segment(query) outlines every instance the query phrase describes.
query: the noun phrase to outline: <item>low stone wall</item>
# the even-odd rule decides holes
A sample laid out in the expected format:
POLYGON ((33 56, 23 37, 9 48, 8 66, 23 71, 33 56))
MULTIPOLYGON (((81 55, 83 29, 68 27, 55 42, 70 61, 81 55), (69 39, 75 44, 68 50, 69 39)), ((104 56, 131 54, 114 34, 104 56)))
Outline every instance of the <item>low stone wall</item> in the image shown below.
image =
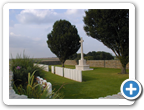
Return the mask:
MULTIPOLYGON (((39 62, 40 64, 53 65, 61 65, 61 62, 59 61, 53 61, 45 60, 41 60, 43 61, 39 62)), ((77 65, 77 62, 74 60, 66 60, 64 64, 65 65, 77 65)))
POLYGON ((91 67, 104 67, 104 60, 88 60, 86 61, 87 65, 89 65, 91 67))
POLYGON ((59 61, 52 61, 44 60, 40 62, 40 64, 53 65, 61 65, 61 62, 59 61))
MULTIPOLYGON (((97 67, 112 68, 121 68, 122 67, 120 61, 118 60, 87 60, 86 63, 91 67, 97 67)), ((42 60, 44 61, 40 62, 41 64, 52 65, 61 65, 61 62, 59 61, 52 61, 42 60)), ((64 64, 67 65, 78 65, 76 61, 77 60, 66 60, 64 64)), ((126 69, 129 69, 129 62, 126 66, 126 69)))
MULTIPOLYGON (((86 63, 91 67, 98 67, 111 68, 119 68, 120 69, 122 67, 120 61, 118 60, 87 60, 86 63)), ((65 65, 77 65, 77 62, 74 60, 66 60, 65 65)), ((126 66, 126 69, 129 69, 129 62, 126 66)))
POLYGON ((74 60, 66 60, 64 64, 65 65, 77 65, 77 62, 74 60))
MULTIPOLYGON (((118 60, 87 60, 87 64, 91 67, 98 67, 111 68, 121 68, 122 67, 120 61, 118 60)), ((129 62, 126 66, 126 69, 129 69, 129 62)))

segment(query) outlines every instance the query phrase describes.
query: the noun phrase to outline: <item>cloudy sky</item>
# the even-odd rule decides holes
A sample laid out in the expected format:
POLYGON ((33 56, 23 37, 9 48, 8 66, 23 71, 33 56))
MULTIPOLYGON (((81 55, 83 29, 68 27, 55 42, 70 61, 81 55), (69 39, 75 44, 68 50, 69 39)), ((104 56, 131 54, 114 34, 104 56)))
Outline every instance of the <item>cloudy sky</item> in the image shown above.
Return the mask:
MULTIPOLYGON (((10 9, 9 12, 9 55, 11 59, 11 53, 14 59, 15 58, 17 54, 22 54, 25 49, 25 54, 33 58, 39 58, 56 57, 56 55, 52 53, 48 47, 46 42, 47 40, 47 34, 51 32, 52 28, 53 25, 55 21, 62 19, 68 20, 73 25, 75 25, 78 31, 79 36, 82 37, 83 37, 84 42, 83 45, 84 49, 84 53, 87 53, 91 51, 103 51, 111 53, 113 56, 114 54, 110 49, 105 46, 100 42, 95 39, 92 38, 87 36, 83 28, 84 25, 83 20, 83 16, 85 16, 85 10, 87 9, 40 9, 42 10, 34 9, 10 9)), ((79 49, 77 53, 80 53, 80 49, 79 49)))

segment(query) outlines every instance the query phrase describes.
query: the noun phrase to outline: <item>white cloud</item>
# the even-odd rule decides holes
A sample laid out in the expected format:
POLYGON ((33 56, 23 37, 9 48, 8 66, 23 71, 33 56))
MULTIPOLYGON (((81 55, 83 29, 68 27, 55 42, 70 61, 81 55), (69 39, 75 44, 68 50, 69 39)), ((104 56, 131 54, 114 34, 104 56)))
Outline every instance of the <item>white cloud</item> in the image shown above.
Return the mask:
POLYGON ((10 32, 9 35, 12 37, 22 37, 22 35, 13 33, 14 32, 10 32))
POLYGON ((13 54, 13 57, 15 57, 17 53, 22 53, 24 49, 25 50, 27 55, 30 55, 30 57, 50 57, 55 56, 50 50, 47 45, 46 41, 47 39, 47 35, 50 31, 50 26, 44 25, 38 25, 30 24, 32 25, 24 24, 15 24, 15 26, 14 27, 10 27, 9 30, 10 31, 9 36, 9 42, 10 54, 13 54), (47 32, 46 30, 47 28, 47 32))
POLYGON ((12 20, 9 21, 9 26, 12 27, 14 26, 15 22, 12 20))
MULTIPOLYGON (((98 43, 99 42, 95 40, 90 37, 88 37, 83 29, 83 25, 84 25, 83 21, 83 17, 85 14, 84 10, 82 9, 79 10, 75 9, 66 10, 66 12, 61 12, 61 10, 57 10, 60 12, 58 13, 53 10, 38 10, 32 9, 34 10, 22 10, 17 16, 16 14, 18 21, 19 19, 19 24, 17 21, 13 26, 12 28, 10 25, 9 32, 10 32, 9 35, 10 53, 14 54, 15 56, 17 53, 21 53, 24 49, 26 51, 28 55, 36 57, 51 57, 55 56, 50 50, 47 45, 46 40, 47 42, 47 34, 51 32, 54 22, 58 20, 63 19, 68 20, 71 24, 76 26, 77 29, 80 36, 81 37, 83 37, 84 41, 84 52, 87 53, 90 51, 106 50, 108 51, 110 50, 106 48, 108 47, 102 47, 102 44, 98 43)), ((78 52, 80 53, 80 49, 78 52)))
POLYGON ((21 47, 26 48, 28 48, 30 46, 30 42, 32 42, 32 39, 26 36, 18 34, 16 34, 12 32, 10 32, 9 35, 9 40, 10 48, 14 47, 17 48, 23 48, 21 47))
POLYGON ((34 9, 28 9, 21 11, 21 13, 17 15, 17 20, 18 18, 19 22, 27 24, 28 23, 34 23, 38 24, 45 23, 50 23, 55 21, 58 17, 57 15, 59 15, 55 12, 53 11, 55 10, 44 10, 40 9, 42 10, 34 9))
POLYGON ((85 15, 85 12, 83 12, 87 9, 69 9, 64 13, 67 15, 82 16, 81 17, 85 15))
POLYGON ((45 38, 46 39, 47 38, 47 34, 51 32, 52 26, 53 25, 47 25, 49 24, 45 25, 41 25, 31 24, 32 25, 26 24, 15 24, 15 26, 14 27, 10 27, 9 32, 10 30, 11 35, 16 36, 14 37, 18 36, 22 37, 37 38, 45 38))
POLYGON ((27 24, 35 23, 36 24, 47 24, 49 23, 54 24, 54 22, 61 19, 65 19, 73 23, 75 23, 82 22, 82 18, 85 14, 84 9, 68 9, 66 12, 62 13, 58 13, 53 10, 50 10, 46 9, 48 10, 36 9, 25 9, 27 10, 23 10, 20 12, 21 13, 17 15, 17 19, 18 19, 20 23, 27 24))
POLYGON ((16 35, 12 32, 10 32, 10 35, 12 36, 16 35))
POLYGON ((35 41, 40 41, 42 39, 38 37, 37 37, 32 39, 35 41))
POLYGON ((64 13, 69 15, 73 14, 76 14, 78 11, 78 9, 69 9, 64 13))

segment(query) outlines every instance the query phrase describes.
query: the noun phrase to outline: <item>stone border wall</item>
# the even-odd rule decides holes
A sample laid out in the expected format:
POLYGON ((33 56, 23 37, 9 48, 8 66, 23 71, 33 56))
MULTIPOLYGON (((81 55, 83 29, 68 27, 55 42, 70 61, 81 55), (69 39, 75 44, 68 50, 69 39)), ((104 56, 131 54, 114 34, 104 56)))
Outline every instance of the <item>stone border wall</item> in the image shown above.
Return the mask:
POLYGON ((27 99, 29 98, 25 95, 20 95, 16 94, 14 90, 13 89, 12 85, 13 81, 12 83, 13 72, 11 71, 9 71, 9 99, 27 99))
POLYGON ((53 65, 61 65, 61 62, 59 61, 50 61, 44 60, 38 63, 40 63, 40 64, 53 65))
MULTIPOLYGON (((98 67, 111 68, 118 68, 118 69, 122 68, 121 64, 119 60, 87 60, 87 64, 91 67, 98 67)), ((129 62, 126 66, 126 69, 129 69, 129 62)))
MULTIPOLYGON (((91 67, 97 67, 112 68, 116 68, 120 69, 122 67, 120 61, 118 60, 87 60, 86 63, 91 67)), ((53 65, 61 65, 61 62, 59 61, 45 61, 47 60, 43 61, 42 60, 42 64, 53 65)), ((78 65, 76 61, 77 60, 66 60, 64 64, 67 65, 78 65)), ((126 69, 129 69, 129 62, 126 66, 126 69)))
POLYGON ((66 60, 64 64, 67 65, 77 65, 77 64, 76 60, 66 60))
MULTIPOLYGON (((120 69, 122 67, 120 61, 118 60, 88 60, 86 61, 87 65, 89 65, 91 67, 98 67, 111 68, 116 68, 120 69)), ((74 60, 66 60, 65 65, 77 65, 77 62, 74 60)), ((126 69, 129 69, 129 62, 126 66, 126 69)))

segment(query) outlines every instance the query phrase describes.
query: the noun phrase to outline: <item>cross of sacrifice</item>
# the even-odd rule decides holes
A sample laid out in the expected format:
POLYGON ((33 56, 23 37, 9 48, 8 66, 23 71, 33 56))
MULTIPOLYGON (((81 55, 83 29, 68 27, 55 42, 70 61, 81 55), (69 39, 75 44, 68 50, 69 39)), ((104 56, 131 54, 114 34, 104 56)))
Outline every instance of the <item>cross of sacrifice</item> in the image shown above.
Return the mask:
POLYGON ((133 86, 134 85, 130 84, 130 88, 126 88, 126 91, 130 91, 130 95, 131 95, 134 93, 132 92, 137 90, 137 88, 133 88, 133 86))
POLYGON ((80 41, 79 41, 81 44, 81 60, 83 60, 83 45, 84 39, 83 41, 82 36, 80 41))

